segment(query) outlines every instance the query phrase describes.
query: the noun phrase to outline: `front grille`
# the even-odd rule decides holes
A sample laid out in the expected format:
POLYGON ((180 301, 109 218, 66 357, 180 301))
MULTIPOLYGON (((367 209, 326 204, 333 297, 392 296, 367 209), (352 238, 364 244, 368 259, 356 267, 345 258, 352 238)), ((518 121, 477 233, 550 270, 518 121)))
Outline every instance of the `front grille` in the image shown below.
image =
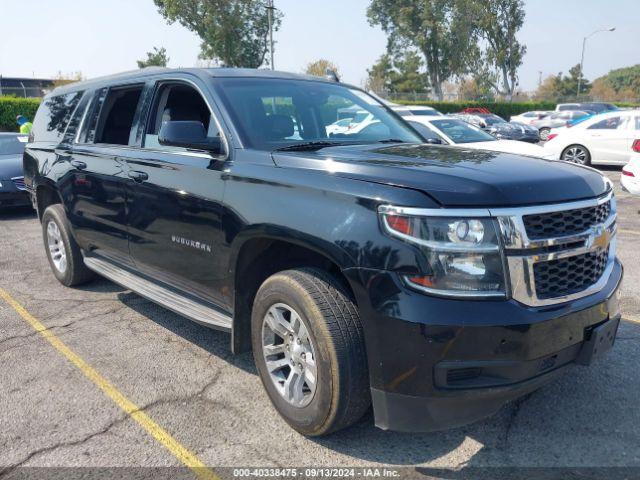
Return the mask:
POLYGON ((592 226, 604 223, 609 216, 611 211, 611 203, 607 202, 600 205, 571 210, 528 215, 523 216, 523 220, 528 238, 534 240, 579 234, 585 232, 592 226))
POLYGON ((22 191, 26 190, 25 182, 24 181, 24 177, 15 177, 17 178, 13 178, 12 180, 15 186, 18 190, 22 190, 22 191))
POLYGON ((603 274, 607 265, 609 254, 609 248, 580 255, 543 262, 536 263, 533 268, 536 292, 538 299, 550 299, 581 292, 597 282, 603 274))

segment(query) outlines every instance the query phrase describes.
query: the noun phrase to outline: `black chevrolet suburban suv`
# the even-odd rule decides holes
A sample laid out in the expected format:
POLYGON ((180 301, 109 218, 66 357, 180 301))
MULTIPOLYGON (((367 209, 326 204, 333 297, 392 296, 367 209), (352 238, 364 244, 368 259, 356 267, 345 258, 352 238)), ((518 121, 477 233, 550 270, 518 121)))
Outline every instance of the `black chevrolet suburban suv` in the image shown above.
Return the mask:
POLYGON ((417 132, 383 104, 360 89, 331 80, 269 71, 234 69, 148 69, 60 87, 43 99, 24 156, 25 181, 41 220, 46 251, 55 277, 69 287, 100 275, 196 322, 230 332, 231 348, 236 353, 252 350, 259 376, 275 408, 294 429, 306 435, 324 435, 356 422, 372 405, 377 427, 405 431, 429 431, 466 424, 496 412, 505 402, 531 392, 576 364, 589 364, 613 345, 620 317, 618 293, 623 271, 615 255, 616 206, 611 183, 593 169, 560 162, 493 152, 425 144, 417 132), (357 112, 361 121, 337 125, 346 112, 357 112))

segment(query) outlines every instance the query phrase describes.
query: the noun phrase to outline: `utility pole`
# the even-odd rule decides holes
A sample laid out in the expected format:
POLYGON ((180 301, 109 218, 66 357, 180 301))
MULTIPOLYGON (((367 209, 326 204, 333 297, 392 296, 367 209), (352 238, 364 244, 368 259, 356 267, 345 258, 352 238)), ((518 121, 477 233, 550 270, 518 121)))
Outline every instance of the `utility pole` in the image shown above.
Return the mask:
POLYGON ((587 39, 596 34, 602 32, 611 32, 615 31, 616 27, 610 27, 612 28, 600 29, 595 31, 588 35, 583 38, 582 53, 581 58, 579 75, 578 82, 577 93, 576 98, 578 99, 580 95, 581 85, 582 85, 583 69, 585 52, 585 48, 587 39))
POLYGON ((542 71, 538 71, 539 75, 538 83, 538 87, 540 87, 542 83, 542 76, 543 72, 542 71))
POLYGON ((274 6, 273 0, 267 0, 267 8, 269 28, 269 33, 270 55, 270 64, 271 70, 275 70, 274 61, 274 53, 273 30, 273 20, 275 7, 274 6))

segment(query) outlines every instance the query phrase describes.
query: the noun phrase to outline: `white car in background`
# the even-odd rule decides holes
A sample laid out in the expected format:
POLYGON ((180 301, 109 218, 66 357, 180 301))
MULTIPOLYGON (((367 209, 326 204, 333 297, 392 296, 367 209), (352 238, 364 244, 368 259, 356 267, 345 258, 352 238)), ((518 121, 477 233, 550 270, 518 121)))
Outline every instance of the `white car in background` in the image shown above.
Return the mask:
POLYGON ((640 195, 640 140, 635 140, 632 146, 633 154, 627 164, 623 167, 620 180, 623 190, 635 195, 640 195))
POLYGON ((627 111, 615 111, 598 114, 572 126, 552 130, 544 147, 548 154, 556 158, 584 165, 597 164, 623 165, 627 163, 632 153, 632 146, 636 140, 640 139, 640 110, 629 110, 627 111))
POLYGON ((416 116, 425 116, 430 117, 439 116, 443 116, 441 112, 432 107, 420 105, 389 105, 390 108, 398 114, 403 117, 416 116))
POLYGON ((523 113, 519 115, 511 116, 509 121, 512 122, 521 123, 527 125, 531 125, 534 121, 540 120, 554 113, 555 112, 549 111, 529 111, 523 113))
POLYGON ((466 148, 488 150, 546 158, 550 158, 548 154, 543 147, 534 144, 513 140, 498 139, 476 126, 459 119, 445 116, 437 117, 413 116, 403 118, 418 131, 425 139, 427 143, 452 145, 466 148))

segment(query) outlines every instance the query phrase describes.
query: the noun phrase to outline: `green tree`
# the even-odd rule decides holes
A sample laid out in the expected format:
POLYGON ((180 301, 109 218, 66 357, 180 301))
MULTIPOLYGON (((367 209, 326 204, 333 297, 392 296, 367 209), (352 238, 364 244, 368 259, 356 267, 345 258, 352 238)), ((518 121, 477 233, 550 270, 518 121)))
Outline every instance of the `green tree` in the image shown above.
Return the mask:
POLYGON ((640 99, 640 64, 613 70, 605 75, 594 80, 591 95, 603 100, 616 101, 632 101, 640 99))
MULTIPOLYGON (((570 99, 575 97, 578 86, 578 80, 581 76, 580 65, 578 64, 569 69, 569 74, 565 75, 561 72, 556 75, 549 76, 542 82, 535 95, 537 99, 546 100, 551 100, 555 101, 565 99, 570 99)), ((582 76, 580 91, 581 95, 588 93, 591 88, 591 82, 582 76)))
POLYGON ((483 54, 479 57, 483 64, 482 68, 485 72, 481 79, 491 84, 498 93, 511 100, 518 84, 517 70, 522 64, 526 50, 526 46, 520 44, 516 38, 516 34, 523 24, 525 16, 524 4, 522 0, 465 0, 468 2, 465 8, 472 18, 479 38, 486 44, 483 54), (497 75, 491 75, 492 70, 496 71, 497 75))
POLYGON ((305 73, 309 75, 317 76, 321 77, 325 76, 327 70, 332 70, 340 78, 339 68, 336 64, 326 59, 320 59, 315 61, 308 64, 305 69, 305 73))
POLYGON ((473 44, 470 40, 473 36, 473 25, 471 19, 463 7, 463 2, 452 0, 372 0, 366 12, 371 25, 379 25, 388 35, 388 51, 393 52, 408 48, 414 48, 423 56, 431 86, 439 100, 443 99, 442 84, 450 78, 463 73, 473 44))
POLYGON ((138 68, 143 68, 153 66, 166 67, 170 59, 168 58, 165 47, 158 49, 157 47, 153 47, 153 51, 147 52, 146 54, 147 58, 143 60, 138 60, 137 62, 138 68))
POLYGON ((365 86, 376 93, 424 93, 429 91, 429 84, 427 74, 423 71, 423 62, 419 54, 414 51, 409 50, 400 56, 393 58, 388 54, 382 55, 376 64, 373 65, 368 71, 369 75, 365 86))
POLYGON ((393 62, 389 54, 383 54, 371 68, 367 70, 368 76, 365 84, 365 88, 380 95, 386 93, 391 92, 392 88, 393 62))
MULTIPOLYGON (((177 22, 196 33, 202 41, 200 57, 204 59, 217 59, 227 67, 236 67, 257 68, 264 64, 269 46, 268 36, 269 34, 267 6, 264 2, 253 0, 153 0, 160 12, 169 23, 177 22)), ((282 15, 278 10, 274 10, 274 30, 280 27, 282 15)))
POLYGON ((423 62, 419 55, 413 51, 408 51, 402 56, 395 59, 394 64, 396 71, 393 79, 392 86, 393 90, 400 93, 407 92, 412 92, 423 93, 428 92, 429 88, 428 78, 426 73, 422 72, 423 62))

